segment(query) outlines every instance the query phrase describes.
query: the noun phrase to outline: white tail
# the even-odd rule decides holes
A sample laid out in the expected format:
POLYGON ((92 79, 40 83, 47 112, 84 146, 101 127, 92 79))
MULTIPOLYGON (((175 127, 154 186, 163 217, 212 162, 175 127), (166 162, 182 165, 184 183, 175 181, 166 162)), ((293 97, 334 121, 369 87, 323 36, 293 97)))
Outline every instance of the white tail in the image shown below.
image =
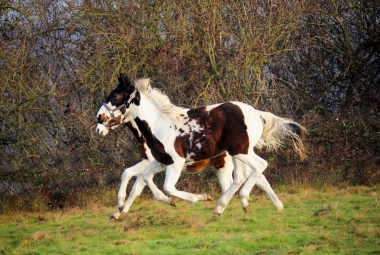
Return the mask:
POLYGON ((292 141, 293 148, 296 153, 303 159, 307 158, 306 150, 302 141, 302 136, 306 133, 306 129, 301 125, 289 119, 278 117, 271 113, 267 112, 260 112, 260 117, 262 118, 264 125, 263 133, 256 146, 258 148, 266 147, 270 150, 275 150, 278 148, 283 146, 283 142, 286 138, 292 141))

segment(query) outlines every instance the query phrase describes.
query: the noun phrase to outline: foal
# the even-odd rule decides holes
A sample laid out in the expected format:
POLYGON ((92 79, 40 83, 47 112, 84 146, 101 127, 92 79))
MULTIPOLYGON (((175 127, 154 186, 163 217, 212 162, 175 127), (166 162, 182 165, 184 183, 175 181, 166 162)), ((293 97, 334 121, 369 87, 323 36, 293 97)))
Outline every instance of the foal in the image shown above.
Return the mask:
MULTIPOLYGON (((145 185, 142 177, 143 171, 149 164, 150 162, 154 161, 154 166, 157 172, 165 170, 165 167, 154 160, 150 150, 147 146, 145 138, 142 135, 133 119, 129 116, 128 116, 120 123, 121 117, 117 120, 109 119, 98 125, 96 130, 100 134, 104 136, 108 134, 110 129, 115 129, 120 126, 120 124, 125 123, 131 131, 138 142, 138 149, 143 160, 135 165, 126 169, 123 174, 118 196, 118 203, 119 211, 113 214, 110 218, 118 219, 120 215, 128 212, 133 202, 141 193, 145 185), (128 182, 133 176, 137 177, 132 189, 126 201, 126 190, 128 182)), ((197 162, 189 162, 184 168, 182 173, 199 173, 208 165, 210 161, 217 171, 216 171, 223 193, 227 190, 232 183, 232 173, 233 169, 232 158, 227 152, 211 160, 204 160, 197 162)), ((284 208, 282 204, 266 179, 264 175, 261 175, 256 185, 267 193, 275 206, 276 210, 280 211, 284 208)), ((168 198, 164 193, 158 194, 152 193, 155 197, 171 205, 175 205, 173 200, 168 198)), ((200 195, 198 200, 212 200, 211 196, 207 194, 200 195)), ((106 118, 100 110, 97 115, 100 118, 106 118)))
MULTIPOLYGON (((261 112, 246 104, 239 102, 229 102, 193 109, 180 108, 163 102, 167 97, 157 90, 150 88, 149 79, 138 80, 134 87, 127 77, 119 76, 119 84, 110 94, 103 105, 103 111, 109 114, 103 115, 115 119, 114 113, 118 112, 121 119, 129 115, 133 118, 142 134, 145 138, 155 160, 162 164, 166 165, 166 172, 164 190, 170 195, 176 196, 193 203, 194 199, 194 194, 176 190, 175 185, 179 178, 182 169, 186 162, 198 161, 215 157, 227 151, 231 155, 234 168, 234 179, 232 184, 219 200, 214 210, 213 217, 222 214, 233 195, 245 181, 245 183, 240 192, 241 205, 245 211, 248 206, 248 198, 251 190, 267 166, 267 162, 259 157, 254 153, 253 148, 266 146, 270 149, 275 149, 282 145, 282 140, 289 137, 295 150, 301 157, 305 156, 303 143, 299 135, 305 131, 301 125, 288 119, 281 118, 267 112, 261 112), (248 174, 244 170, 242 163, 249 165, 248 174)), ((160 192, 153 182, 154 168, 152 163, 143 171, 143 178, 153 192, 160 192)), ((107 119, 99 117, 99 123, 101 124, 107 119)))

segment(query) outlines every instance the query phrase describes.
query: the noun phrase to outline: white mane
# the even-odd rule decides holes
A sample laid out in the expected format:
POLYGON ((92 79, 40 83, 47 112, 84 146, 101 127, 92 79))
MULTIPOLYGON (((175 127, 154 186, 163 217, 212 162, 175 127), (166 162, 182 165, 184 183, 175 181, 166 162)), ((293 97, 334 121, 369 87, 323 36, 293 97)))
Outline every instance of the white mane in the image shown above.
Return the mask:
POLYGON ((184 112, 183 108, 175 106, 171 103, 169 98, 158 89, 156 88, 152 88, 150 84, 150 78, 145 78, 143 79, 139 79, 135 81, 135 85, 138 91, 143 94, 156 106, 161 117, 167 120, 171 123, 176 124, 180 119, 180 115, 184 112))

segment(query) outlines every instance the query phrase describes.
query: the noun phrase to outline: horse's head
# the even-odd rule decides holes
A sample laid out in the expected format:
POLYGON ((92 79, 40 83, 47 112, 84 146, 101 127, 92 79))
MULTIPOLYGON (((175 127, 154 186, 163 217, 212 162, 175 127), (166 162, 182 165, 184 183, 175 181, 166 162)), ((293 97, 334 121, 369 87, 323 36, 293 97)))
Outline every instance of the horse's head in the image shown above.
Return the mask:
POLYGON ((139 92, 135 88, 135 86, 131 84, 129 78, 121 74, 120 74, 118 78, 119 83, 111 92, 97 113, 96 117, 98 121, 98 124, 96 129, 97 133, 98 133, 104 136, 108 134, 110 129, 115 129, 119 127, 122 123, 127 121, 128 115, 129 107, 131 103, 139 104, 140 96, 139 92))

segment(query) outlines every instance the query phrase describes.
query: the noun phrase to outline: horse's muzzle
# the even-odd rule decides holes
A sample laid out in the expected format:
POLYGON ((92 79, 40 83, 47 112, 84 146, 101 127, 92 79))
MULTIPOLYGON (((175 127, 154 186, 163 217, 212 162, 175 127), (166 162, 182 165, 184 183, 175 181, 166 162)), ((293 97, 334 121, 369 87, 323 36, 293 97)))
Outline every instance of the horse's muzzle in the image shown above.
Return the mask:
POLYGON ((105 136, 109 133, 109 129, 107 128, 102 124, 98 124, 96 128, 96 132, 101 135, 104 136, 105 136))

